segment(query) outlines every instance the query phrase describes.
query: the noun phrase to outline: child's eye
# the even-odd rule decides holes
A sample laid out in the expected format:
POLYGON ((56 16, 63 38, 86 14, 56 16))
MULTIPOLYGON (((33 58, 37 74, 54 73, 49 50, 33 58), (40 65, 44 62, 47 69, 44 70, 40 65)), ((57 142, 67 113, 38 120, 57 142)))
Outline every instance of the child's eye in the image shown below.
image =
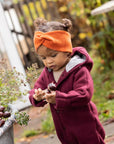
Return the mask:
POLYGON ((42 57, 41 55, 41 59, 43 60, 47 58, 46 57, 42 57))
POLYGON ((43 60, 47 58, 46 57, 42 57, 43 60))
POLYGON ((51 55, 51 57, 56 57, 57 55, 58 54, 55 54, 51 55))

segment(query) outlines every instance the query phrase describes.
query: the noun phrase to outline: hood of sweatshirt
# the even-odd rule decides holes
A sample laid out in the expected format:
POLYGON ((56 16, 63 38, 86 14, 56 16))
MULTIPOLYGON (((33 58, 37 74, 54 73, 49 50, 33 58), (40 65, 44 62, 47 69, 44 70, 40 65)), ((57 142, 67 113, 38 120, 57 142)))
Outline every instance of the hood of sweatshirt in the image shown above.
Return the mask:
POLYGON ((69 62, 66 66, 66 72, 68 72, 72 70, 72 69, 78 65, 78 66, 82 65, 86 66, 89 71, 91 71, 93 64, 93 62, 91 58, 87 52, 85 48, 81 47, 75 47, 74 49, 73 47, 73 52, 72 52, 70 61, 69 62))

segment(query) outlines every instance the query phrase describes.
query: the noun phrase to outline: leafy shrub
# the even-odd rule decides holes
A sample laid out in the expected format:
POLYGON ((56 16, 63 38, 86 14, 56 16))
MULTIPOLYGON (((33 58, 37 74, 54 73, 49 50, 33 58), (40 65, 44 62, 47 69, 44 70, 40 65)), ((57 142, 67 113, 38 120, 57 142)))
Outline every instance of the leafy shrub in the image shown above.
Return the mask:
POLYGON ((32 66, 28 67, 26 71, 26 78, 28 83, 30 84, 31 88, 33 88, 35 83, 39 76, 42 70, 42 68, 40 69, 38 69, 38 67, 36 63, 32 64, 32 66))
MULTIPOLYGON (((8 104, 10 104, 15 101, 23 95, 26 94, 21 91, 19 87, 23 85, 23 86, 26 85, 22 78, 22 74, 16 71, 16 68, 13 69, 13 70, 9 67, 8 66, 6 63, 6 61, 2 59, 1 61, 0 59, 0 105, 4 106, 6 110, 7 108, 8 110, 8 104)), ((29 116, 25 113, 21 112, 22 113, 18 112, 16 115, 16 121, 20 124, 27 125, 27 124, 29 120, 29 116)))

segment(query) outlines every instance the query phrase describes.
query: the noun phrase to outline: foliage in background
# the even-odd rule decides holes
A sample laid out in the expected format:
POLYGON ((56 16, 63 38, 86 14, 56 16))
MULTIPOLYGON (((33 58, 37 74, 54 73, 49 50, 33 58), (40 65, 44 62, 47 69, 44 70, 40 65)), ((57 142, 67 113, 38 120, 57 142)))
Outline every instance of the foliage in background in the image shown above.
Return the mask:
POLYGON ((100 53, 98 54, 102 57, 101 58, 105 60, 105 65, 109 67, 110 68, 112 68, 112 66, 110 62, 112 61, 110 60, 114 60, 114 34, 113 36, 114 30, 114 12, 110 12, 106 14, 102 14, 95 16, 91 16, 90 14, 91 10, 99 6, 109 0, 94 0, 91 2, 92 1, 86 2, 88 1, 82 1, 86 3, 85 4, 86 9, 90 10, 90 12, 86 12, 87 17, 90 22, 91 32, 92 30, 93 35, 91 40, 91 44, 90 46, 94 49, 95 49, 100 53))
POLYGON ((88 0, 76 0, 78 1, 73 0, 67 1, 69 0, 62 0, 64 1, 57 0, 60 14, 63 17, 67 17, 71 19, 73 23, 73 37, 72 35, 73 44, 74 46, 81 45, 87 48, 88 50, 93 49, 94 49, 98 51, 98 53, 105 62, 104 65, 108 66, 111 70, 112 66, 111 61, 114 60, 114 33, 114 13, 113 11, 106 14, 101 14, 96 16, 92 16, 91 14, 91 10, 102 5, 104 3, 108 1, 109 0, 92 0, 94 1, 88 0), (62 11, 60 11, 61 10, 62 8, 62 11), (76 30, 77 28, 77 32, 76 30))
MULTIPOLYGON (((98 56, 96 51, 91 51, 90 54, 93 59, 94 63, 94 66, 92 72, 91 72, 94 84, 94 92, 93 99, 92 99, 96 105, 98 109, 99 115, 100 120, 103 122, 104 122, 110 119, 114 119, 114 106, 113 108, 114 102, 114 76, 113 69, 111 70, 103 65, 104 61, 100 56, 98 56)), ((113 64, 114 66, 114 61, 113 64)))

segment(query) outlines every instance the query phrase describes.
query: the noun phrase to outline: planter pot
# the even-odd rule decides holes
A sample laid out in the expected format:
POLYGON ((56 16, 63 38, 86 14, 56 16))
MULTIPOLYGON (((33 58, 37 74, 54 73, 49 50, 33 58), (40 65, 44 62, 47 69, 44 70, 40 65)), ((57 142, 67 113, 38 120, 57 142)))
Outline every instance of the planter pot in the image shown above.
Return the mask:
MULTIPOLYGON (((9 127, 8 128, 0 137, 0 144, 14 144, 13 131, 13 125, 12 125, 9 127)), ((0 129, 1 131, 1 127, 0 129)))
POLYGON ((19 111, 14 107, 15 106, 9 105, 9 109, 11 110, 11 116, 10 116, 2 127, 0 127, 0 144, 14 144, 14 140, 13 129, 13 124, 15 121, 15 113, 19 111))

